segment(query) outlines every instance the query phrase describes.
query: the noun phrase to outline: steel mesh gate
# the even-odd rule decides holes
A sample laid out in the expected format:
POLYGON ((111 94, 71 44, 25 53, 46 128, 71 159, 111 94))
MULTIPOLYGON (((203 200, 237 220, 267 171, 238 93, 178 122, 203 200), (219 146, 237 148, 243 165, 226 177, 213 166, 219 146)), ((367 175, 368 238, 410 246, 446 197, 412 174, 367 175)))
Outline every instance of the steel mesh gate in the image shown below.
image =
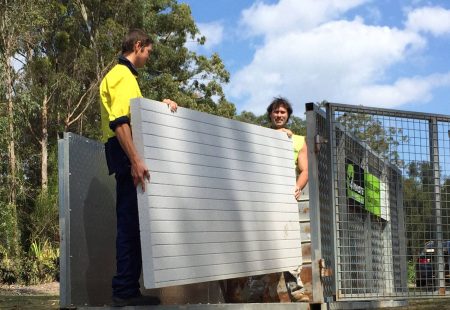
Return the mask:
POLYGON ((450 117, 438 115, 326 103, 323 109, 315 104, 306 104, 307 116, 309 157, 312 241, 316 259, 322 258, 332 274, 320 274, 324 301, 373 300, 449 295, 449 264, 450 231, 449 227, 450 189, 450 117))

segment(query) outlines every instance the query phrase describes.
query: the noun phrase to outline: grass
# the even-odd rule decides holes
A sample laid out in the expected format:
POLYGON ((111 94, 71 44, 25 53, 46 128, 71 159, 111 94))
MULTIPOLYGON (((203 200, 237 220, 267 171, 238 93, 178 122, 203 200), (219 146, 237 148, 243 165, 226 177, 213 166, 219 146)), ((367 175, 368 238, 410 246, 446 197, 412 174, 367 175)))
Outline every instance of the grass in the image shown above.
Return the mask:
POLYGON ((0 298, 0 309, 34 309, 38 310, 51 309, 59 309, 59 296, 53 296, 41 295, 37 296, 21 295, 16 295, 12 296, 2 295, 0 298))
POLYGON ((449 310, 450 308, 450 303, 448 298, 435 298, 437 299, 417 300, 411 300, 409 301, 409 305, 407 307, 393 308, 391 309, 406 310, 437 310, 435 309, 444 310, 449 310))

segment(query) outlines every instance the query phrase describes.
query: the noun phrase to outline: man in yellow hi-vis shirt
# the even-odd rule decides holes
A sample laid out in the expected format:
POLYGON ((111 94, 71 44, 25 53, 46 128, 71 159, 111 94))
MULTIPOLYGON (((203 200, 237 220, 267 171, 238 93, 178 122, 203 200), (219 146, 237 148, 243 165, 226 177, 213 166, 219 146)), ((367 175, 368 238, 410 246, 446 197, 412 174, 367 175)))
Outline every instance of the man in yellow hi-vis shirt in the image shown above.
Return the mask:
MULTIPOLYGON (((115 174, 116 182, 116 205, 117 225, 116 248, 116 274, 112 280, 113 296, 113 306, 144 305, 160 304, 158 297, 141 296, 139 282, 142 267, 136 185, 140 185, 145 192, 145 182, 150 180, 150 174, 148 168, 138 154, 132 138, 132 133, 130 125, 130 99, 142 97, 140 89, 136 79, 138 75, 137 68, 143 68, 152 50, 152 40, 146 33, 139 29, 132 29, 124 38, 122 44, 122 51, 117 64, 108 72, 102 81, 100 87, 102 131, 107 163, 110 174, 115 174)), ((168 99, 162 101, 167 104, 173 113, 177 110, 177 104, 168 99)))

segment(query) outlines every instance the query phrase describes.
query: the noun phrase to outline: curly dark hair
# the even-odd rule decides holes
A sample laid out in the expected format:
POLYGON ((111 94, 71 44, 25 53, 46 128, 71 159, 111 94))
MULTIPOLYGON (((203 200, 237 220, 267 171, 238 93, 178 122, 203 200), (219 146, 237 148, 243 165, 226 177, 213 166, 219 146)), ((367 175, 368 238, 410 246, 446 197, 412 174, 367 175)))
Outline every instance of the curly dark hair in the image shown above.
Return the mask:
POLYGON ((283 97, 275 97, 271 103, 267 108, 267 114, 269 121, 271 121, 270 116, 270 115, 274 109, 276 109, 281 106, 285 108, 286 109, 288 114, 288 118, 287 121, 289 121, 289 119, 293 111, 291 103, 285 98, 283 97))

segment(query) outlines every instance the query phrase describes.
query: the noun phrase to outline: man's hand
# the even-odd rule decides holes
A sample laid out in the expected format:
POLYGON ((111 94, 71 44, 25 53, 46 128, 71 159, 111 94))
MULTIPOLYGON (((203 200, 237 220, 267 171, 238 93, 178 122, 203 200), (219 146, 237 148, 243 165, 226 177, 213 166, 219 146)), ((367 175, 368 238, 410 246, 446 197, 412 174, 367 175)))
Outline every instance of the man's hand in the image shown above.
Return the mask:
POLYGON ((132 163, 131 168, 131 174, 133 178, 134 185, 136 186, 140 184, 141 184, 142 189, 144 193, 146 188, 146 187, 145 183, 150 181, 150 175, 149 170, 145 164, 140 160, 139 160, 134 163, 132 163))
POLYGON ((286 128, 282 128, 281 131, 285 132, 289 138, 291 138, 293 134, 294 133, 290 130, 286 128))
POLYGON ((296 200, 299 201, 301 195, 301 191, 299 187, 296 186, 295 188, 294 195, 296 200))
POLYGON ((178 104, 174 101, 173 101, 170 99, 164 99, 162 102, 167 104, 170 109, 171 112, 176 112, 177 110, 178 104))

